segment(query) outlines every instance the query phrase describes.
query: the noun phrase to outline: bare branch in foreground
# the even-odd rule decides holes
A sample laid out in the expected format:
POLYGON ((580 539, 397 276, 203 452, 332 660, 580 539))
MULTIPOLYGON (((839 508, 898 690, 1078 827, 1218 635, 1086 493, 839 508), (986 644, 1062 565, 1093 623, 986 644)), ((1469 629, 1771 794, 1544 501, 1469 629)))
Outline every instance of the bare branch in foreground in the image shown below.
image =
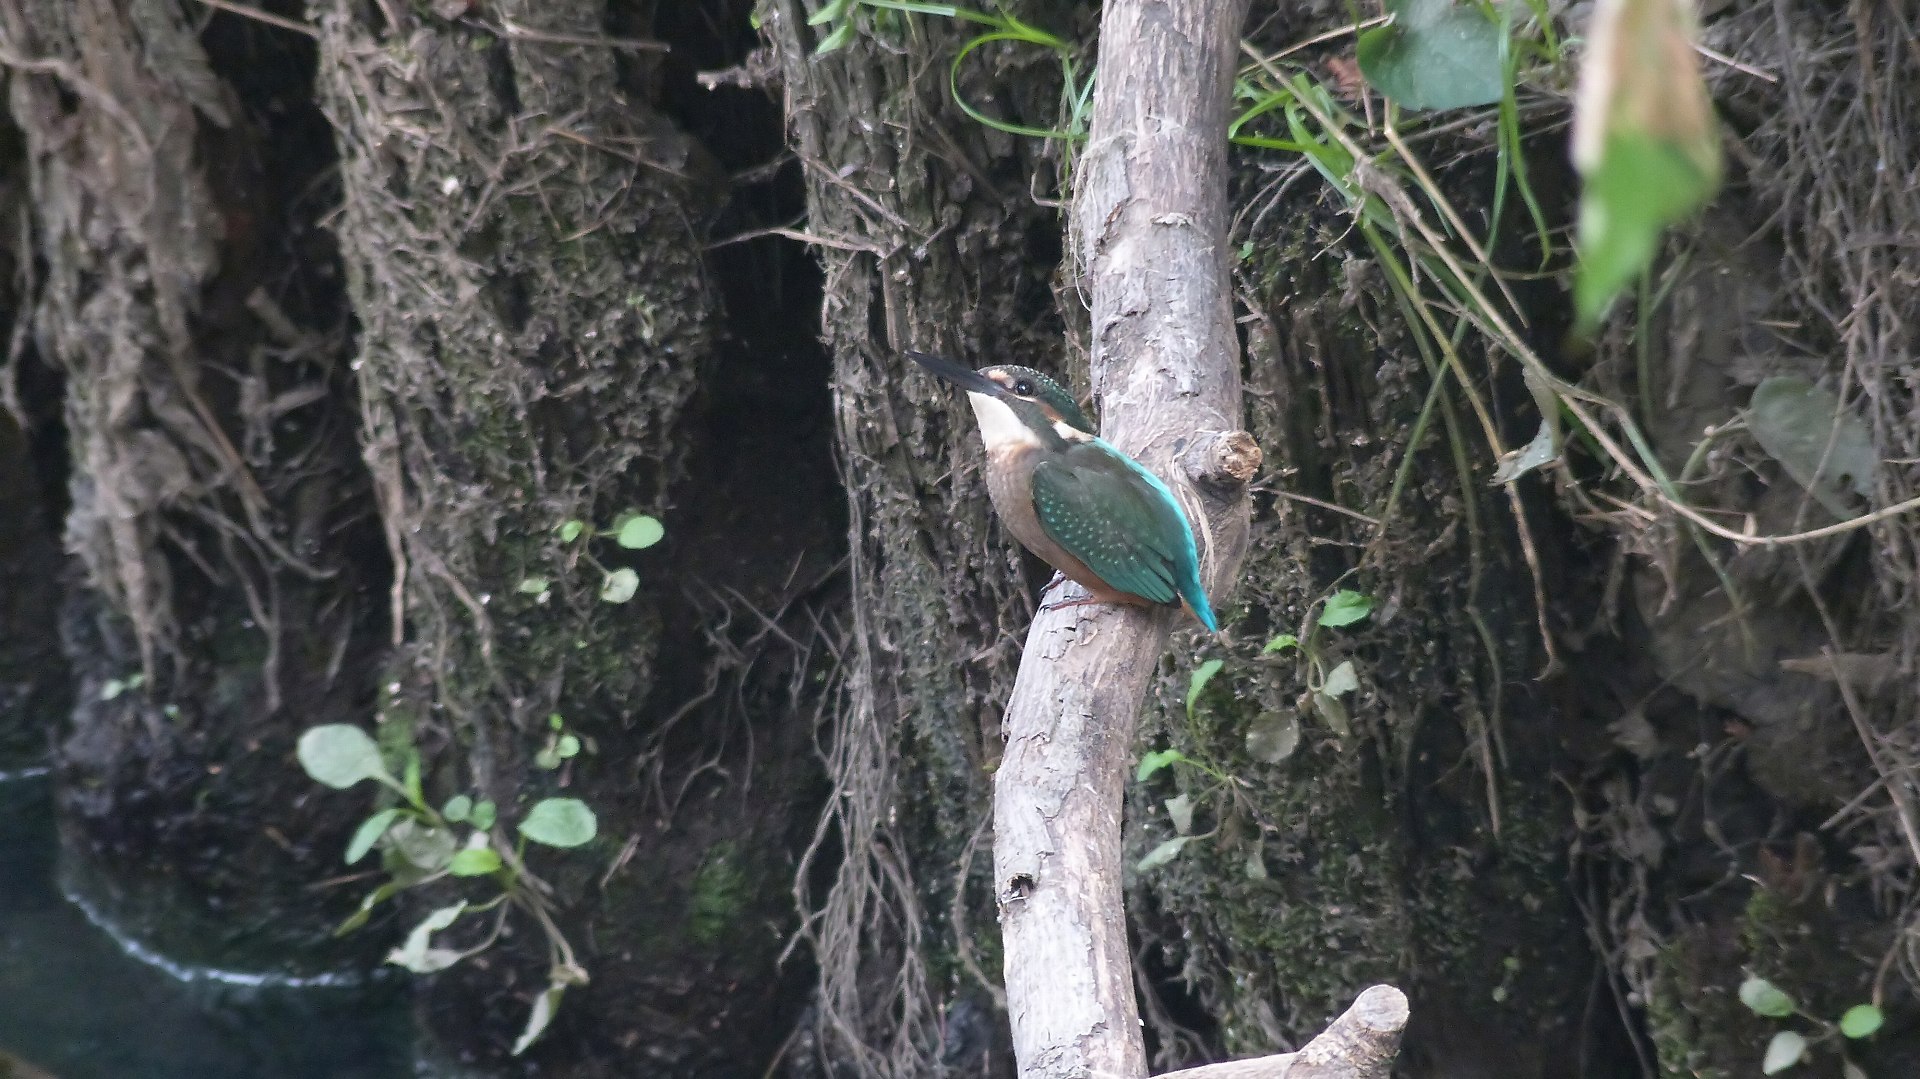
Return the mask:
POLYGON ((1376 985, 1363 992, 1351 1007, 1299 1052, 1202 1066, 1164 1074, 1159 1079, 1388 1079, 1409 1014, 1407 999, 1399 989, 1386 985, 1376 985))

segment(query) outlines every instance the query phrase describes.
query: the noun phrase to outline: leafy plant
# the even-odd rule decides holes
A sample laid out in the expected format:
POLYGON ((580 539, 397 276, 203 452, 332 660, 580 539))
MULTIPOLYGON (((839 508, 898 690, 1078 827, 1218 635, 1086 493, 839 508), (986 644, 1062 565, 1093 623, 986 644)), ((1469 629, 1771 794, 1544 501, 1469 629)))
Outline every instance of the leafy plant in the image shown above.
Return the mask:
MULTIPOLYGON (((1884 1025, 1884 1014, 1876 1005, 1865 1003, 1852 1006, 1835 1022, 1828 1022, 1801 1011, 1790 995, 1768 980, 1750 975, 1738 987, 1737 994, 1742 1004, 1755 1014, 1766 1018, 1787 1019, 1798 1015, 1819 1025, 1823 1029, 1812 1040, 1797 1030, 1783 1029, 1773 1034, 1763 1052, 1761 1070, 1763 1075, 1774 1075, 1787 1070, 1804 1061, 1813 1046, 1832 1039, 1855 1040, 1870 1037, 1884 1025)), ((1849 1077, 1862 1073, 1849 1060, 1845 1066, 1849 1077)))
POLYGON ((577 756, 583 748, 591 749, 591 740, 584 742, 581 737, 567 730, 563 717, 558 713, 551 713, 548 718, 549 733, 545 745, 535 754, 534 765, 542 770, 555 770, 565 762, 577 756))
MULTIPOLYGON (((579 519, 567 519, 555 527, 562 544, 572 545, 583 539, 609 537, 624 550, 641 550, 654 546, 665 536, 664 526, 657 518, 634 511, 626 511, 616 517, 607 529, 598 529, 579 519)), ((589 549, 581 548, 580 555, 599 569, 602 575, 599 597, 602 601, 617 604, 628 602, 637 594, 640 582, 638 572, 628 567, 609 568, 598 560, 589 549)), ((535 602, 544 603, 550 598, 551 578, 539 575, 528 575, 517 584, 517 592, 535 597, 535 602)))
MULTIPOLYGON (((433 910, 410 930, 404 942, 389 953, 386 960, 418 974, 439 971, 486 950, 500 937, 508 912, 518 908, 532 917, 549 943, 549 986, 537 1000, 513 1051, 519 1054, 547 1027, 566 987, 585 983, 587 976, 552 917, 545 886, 526 868, 525 857, 528 842, 561 849, 579 847, 593 839, 598 826, 592 810, 576 798, 552 797, 535 802, 518 822, 519 841, 511 842, 496 830, 498 810, 493 802, 457 793, 436 809, 424 796, 419 751, 407 745, 397 777, 376 741, 356 725, 332 724, 311 728, 301 736, 296 750, 300 765, 313 780, 340 791, 371 780, 400 800, 374 812, 356 828, 344 855, 350 866, 378 849, 387 878, 364 897, 358 910, 335 931, 340 936, 364 926, 377 906, 403 891, 452 878, 487 879, 496 893, 478 902, 466 899, 433 910), (433 937, 467 916, 493 914, 492 924, 479 942, 463 950, 435 946, 433 937)), ((564 724, 554 723, 549 749, 558 750, 564 724)))
POLYGON ((830 27, 814 49, 816 58, 847 46, 857 35, 857 17, 862 7, 874 12, 919 14, 947 18, 984 27, 986 31, 970 39, 957 50, 948 70, 948 90, 956 106, 977 123, 1009 134, 1072 141, 1084 139, 1092 101, 1093 79, 1080 74, 1074 45, 1003 12, 988 12, 954 4, 922 2, 918 0, 830 0, 808 18, 809 26, 830 27), (1042 48, 1056 55, 1061 70, 1063 111, 1068 119, 1064 128, 1041 128, 1011 122, 986 114, 969 101, 960 89, 961 68, 973 51, 999 41, 1042 48))

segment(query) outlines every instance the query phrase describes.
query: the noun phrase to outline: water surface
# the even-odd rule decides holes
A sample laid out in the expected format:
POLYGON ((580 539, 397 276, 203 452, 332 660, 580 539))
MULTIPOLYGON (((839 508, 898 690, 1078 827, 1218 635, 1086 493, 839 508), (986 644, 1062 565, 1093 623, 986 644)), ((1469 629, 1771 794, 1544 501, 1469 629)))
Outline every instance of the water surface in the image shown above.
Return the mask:
POLYGON ((269 972, 221 972, 166 966, 161 957, 133 958, 138 948, 97 925, 56 887, 57 852, 49 781, 43 776, 0 776, 0 1047, 49 1070, 57 1079, 400 1079, 411 1074, 404 1006, 393 986, 284 984, 269 972))

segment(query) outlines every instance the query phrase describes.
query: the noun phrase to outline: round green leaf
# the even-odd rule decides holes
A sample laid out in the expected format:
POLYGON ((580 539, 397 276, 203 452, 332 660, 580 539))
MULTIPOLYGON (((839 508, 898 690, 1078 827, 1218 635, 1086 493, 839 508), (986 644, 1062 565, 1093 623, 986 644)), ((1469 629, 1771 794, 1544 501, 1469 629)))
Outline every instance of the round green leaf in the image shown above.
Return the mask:
POLYGON ((434 873, 445 867, 451 860, 456 850, 456 838, 446 829, 420 824, 411 818, 396 823, 389 831, 392 848, 409 864, 421 870, 434 873))
POLYGON ((570 543, 579 538, 585 527, 584 522, 576 519, 569 519, 560 526, 559 533, 562 542, 570 543))
POLYGON ((664 528, 660 521, 650 516, 641 514, 633 514, 626 517, 620 522, 616 536, 616 542, 623 548, 635 550, 648 548, 660 542, 664 535, 664 528))
POLYGON ((1786 993, 1765 979, 1756 977, 1749 977, 1741 983, 1737 993, 1741 1002, 1756 1014, 1780 1019, 1794 1013, 1794 1003, 1786 993))
POLYGON ((1762 1070, 1764 1075, 1774 1075, 1798 1064, 1805 1056, 1807 1044, 1803 1036, 1793 1031, 1780 1031, 1771 1038, 1764 1055, 1762 1070))
POLYGON ((469 795, 461 794, 450 798, 442 810, 442 816, 450 822, 459 823, 467 820, 472 810, 473 802, 469 795))
POLYGON ((638 585, 637 573, 632 568, 620 568, 606 575, 600 595, 601 600, 612 603, 625 603, 636 594, 638 585))
POLYGON ((346 789, 365 779, 391 779, 374 740, 358 727, 346 724, 329 724, 310 729, 301 736, 297 749, 298 760, 308 775, 316 781, 336 789, 346 789))
POLYGON ((1247 753, 1254 759, 1270 764, 1278 764, 1292 755, 1299 745, 1301 732, 1297 717, 1290 714, 1266 713, 1256 719, 1249 729, 1245 739, 1247 753))
POLYGON ((1840 1019, 1840 1029, 1846 1037, 1855 1039, 1868 1037, 1878 1031, 1884 1023, 1884 1016, 1880 1009, 1870 1004, 1861 1004, 1848 1009, 1840 1019))
POLYGON ((449 872, 454 876, 469 877, 487 875, 500 869, 503 863, 498 854, 490 848, 480 847, 462 850, 454 856, 448 865, 449 872))
POLYGON ((570 798, 549 798, 536 803, 519 826, 520 832, 532 841, 559 848, 572 848, 587 843, 595 837, 597 830, 597 821, 592 811, 581 800, 570 798))
POLYGON ((1364 594, 1350 590, 1340 590, 1328 599, 1318 621, 1320 625, 1332 628, 1342 627, 1359 621, 1367 617, 1373 606, 1372 600, 1364 594))
POLYGON ((1420 110, 1442 110, 1498 102, 1505 90, 1500 51, 1504 29, 1472 4, 1441 0, 1388 0, 1386 7, 1395 16, 1393 24, 1368 30, 1357 41, 1356 58, 1366 80, 1402 107, 1420 110))
POLYGON ((482 800, 474 804, 468 817, 468 822, 477 828, 483 830, 491 828, 495 820, 496 814, 495 804, 489 800, 482 800))

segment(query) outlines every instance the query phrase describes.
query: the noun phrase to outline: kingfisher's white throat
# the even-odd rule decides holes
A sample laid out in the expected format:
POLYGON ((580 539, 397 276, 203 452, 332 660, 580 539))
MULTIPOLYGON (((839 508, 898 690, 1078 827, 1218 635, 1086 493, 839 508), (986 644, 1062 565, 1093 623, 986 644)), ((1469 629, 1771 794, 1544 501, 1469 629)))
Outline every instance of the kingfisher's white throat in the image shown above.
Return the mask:
MULTIPOLYGON (((967 391, 988 453, 998 455, 1041 448, 1042 443, 1038 437, 1002 399, 988 394, 967 391)), ((1093 436, 1057 419, 1052 425, 1057 435, 1069 442, 1092 442, 1093 436)))
POLYGON ((1004 401, 992 395, 970 391, 968 395, 987 451, 994 456, 1041 448, 1040 440, 1004 401))

